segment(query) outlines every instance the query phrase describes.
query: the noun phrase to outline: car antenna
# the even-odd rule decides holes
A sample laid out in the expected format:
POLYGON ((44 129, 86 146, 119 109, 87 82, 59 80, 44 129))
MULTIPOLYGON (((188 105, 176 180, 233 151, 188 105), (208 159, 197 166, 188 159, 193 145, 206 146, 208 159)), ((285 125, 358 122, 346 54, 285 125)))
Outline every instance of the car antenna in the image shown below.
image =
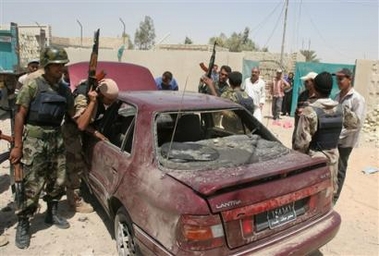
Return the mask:
POLYGON ((176 117, 173 132, 170 141, 168 152, 166 158, 167 161, 169 159, 169 155, 171 151, 172 145, 174 138, 174 136, 176 132, 178 121, 181 116, 182 107, 183 103, 184 95, 186 91, 186 89, 188 82, 189 75, 187 75, 185 84, 181 99, 180 107, 178 113, 176 117))

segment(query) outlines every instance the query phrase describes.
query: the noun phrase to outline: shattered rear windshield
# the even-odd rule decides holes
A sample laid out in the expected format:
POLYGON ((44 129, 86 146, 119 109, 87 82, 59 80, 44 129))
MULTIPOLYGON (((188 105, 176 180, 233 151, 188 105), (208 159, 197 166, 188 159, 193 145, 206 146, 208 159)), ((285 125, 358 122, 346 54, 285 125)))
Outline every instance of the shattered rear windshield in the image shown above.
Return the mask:
POLYGON ((183 169, 183 170, 194 169, 202 169, 237 166, 241 165, 270 160, 289 153, 291 151, 281 144, 263 125, 244 110, 242 109, 226 109, 224 110, 201 111, 191 112, 172 112, 158 113, 155 118, 155 133, 158 159, 161 165, 166 168, 183 169))

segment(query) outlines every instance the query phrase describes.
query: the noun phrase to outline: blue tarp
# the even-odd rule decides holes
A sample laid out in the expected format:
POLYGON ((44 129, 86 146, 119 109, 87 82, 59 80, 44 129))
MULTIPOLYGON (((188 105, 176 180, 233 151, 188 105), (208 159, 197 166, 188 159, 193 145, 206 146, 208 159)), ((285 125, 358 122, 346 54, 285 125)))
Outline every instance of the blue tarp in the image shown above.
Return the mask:
POLYGON ((259 67, 259 62, 257 61, 255 61, 243 59, 242 72, 243 77, 243 81, 247 78, 251 76, 251 71, 253 67, 259 67))
MULTIPOLYGON (((331 73, 335 73, 343 68, 348 68, 354 72, 355 66, 356 65, 342 64, 319 63, 309 62, 297 62, 295 67, 295 71, 293 93, 293 97, 291 108, 291 116, 293 116, 296 108, 298 95, 304 90, 303 82, 300 78, 304 76, 310 72, 320 73, 324 71, 331 73)), ((335 79, 334 77, 333 88, 331 94, 331 98, 333 99, 339 90, 335 79)))

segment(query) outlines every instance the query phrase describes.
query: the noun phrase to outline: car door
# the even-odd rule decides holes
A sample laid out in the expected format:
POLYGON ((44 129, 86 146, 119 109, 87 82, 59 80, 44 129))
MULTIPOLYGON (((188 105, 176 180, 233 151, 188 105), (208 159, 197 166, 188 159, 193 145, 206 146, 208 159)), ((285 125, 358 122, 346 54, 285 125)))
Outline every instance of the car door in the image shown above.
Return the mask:
POLYGON ((125 173, 129 168, 132 159, 133 141, 135 124, 136 108, 126 103, 120 102, 117 109, 116 107, 112 112, 107 113, 104 117, 105 120, 99 128, 109 141, 98 141, 93 144, 91 161, 89 173, 89 182, 92 189, 100 200, 105 206, 109 197, 113 194, 118 184, 125 173))

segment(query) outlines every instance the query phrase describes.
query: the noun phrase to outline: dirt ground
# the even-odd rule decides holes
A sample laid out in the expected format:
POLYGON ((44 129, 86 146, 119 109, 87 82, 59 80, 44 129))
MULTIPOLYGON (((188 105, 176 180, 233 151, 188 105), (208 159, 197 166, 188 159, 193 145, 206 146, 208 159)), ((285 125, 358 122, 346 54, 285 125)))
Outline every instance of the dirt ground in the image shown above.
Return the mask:
MULTIPOLYGON (((0 166, 0 232, 5 234, 9 241, 8 245, 0 248, 0 255, 78 255, 82 256, 101 255, 117 255, 114 241, 112 237, 112 225, 104 212, 98 204, 94 203, 96 212, 89 214, 70 213, 65 196, 60 203, 60 213, 67 218, 71 226, 68 230, 63 230, 44 224, 45 203, 41 201, 41 208, 32 221, 31 228, 32 236, 30 248, 23 250, 18 249, 14 243, 16 223, 9 184, 9 162, 7 161, 0 166)), ((374 167, 379 168, 379 148, 375 146, 374 142, 366 142, 367 135, 363 133, 361 146, 353 150, 349 163, 348 172, 343 191, 335 209, 342 216, 342 223, 338 234, 333 240, 313 255, 379 255, 379 173, 367 174, 361 172, 367 167, 374 167)), ((269 119, 264 119, 263 123, 286 145, 290 145, 292 133, 293 118, 283 117, 280 121, 280 125, 275 124, 269 119)), ((5 133, 9 134, 9 119, 0 120, 0 129, 5 133)), ((5 151, 8 146, 6 142, 0 141, 0 153, 5 151)))

